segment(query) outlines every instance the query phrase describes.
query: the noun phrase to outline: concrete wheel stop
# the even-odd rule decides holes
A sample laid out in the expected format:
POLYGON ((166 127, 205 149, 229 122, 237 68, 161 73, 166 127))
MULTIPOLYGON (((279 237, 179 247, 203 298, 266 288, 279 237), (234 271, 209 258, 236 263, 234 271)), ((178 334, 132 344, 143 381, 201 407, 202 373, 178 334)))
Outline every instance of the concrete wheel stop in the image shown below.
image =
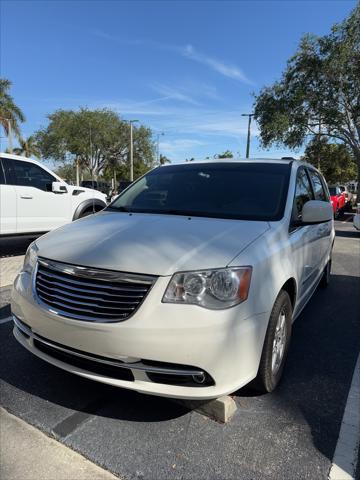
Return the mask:
POLYGON ((177 403, 197 412, 214 420, 223 423, 228 423, 237 410, 237 406, 235 402, 232 397, 228 396, 224 396, 219 398, 205 401, 201 400, 188 400, 172 399, 177 403))

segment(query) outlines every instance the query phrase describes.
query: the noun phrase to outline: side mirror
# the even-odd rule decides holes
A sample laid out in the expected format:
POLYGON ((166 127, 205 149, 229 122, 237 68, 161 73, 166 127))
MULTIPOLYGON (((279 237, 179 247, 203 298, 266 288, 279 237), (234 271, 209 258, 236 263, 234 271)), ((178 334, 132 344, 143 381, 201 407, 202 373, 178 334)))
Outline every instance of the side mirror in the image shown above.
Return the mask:
POLYGON ((57 181, 53 182, 52 183, 52 192, 57 193, 67 193, 67 187, 65 183, 57 181))
POLYGON ((310 200, 304 204, 302 212, 302 224, 305 225, 315 224, 322 223, 329 221, 333 219, 333 211, 332 206, 330 202, 315 200, 310 200))

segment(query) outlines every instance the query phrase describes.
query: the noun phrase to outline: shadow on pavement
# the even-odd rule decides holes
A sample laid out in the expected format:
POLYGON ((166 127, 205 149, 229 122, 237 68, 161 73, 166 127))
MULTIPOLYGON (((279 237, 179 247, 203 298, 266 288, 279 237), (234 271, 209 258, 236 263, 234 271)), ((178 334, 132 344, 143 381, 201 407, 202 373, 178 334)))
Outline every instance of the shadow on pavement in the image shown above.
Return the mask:
POLYGON ((354 228, 354 230, 353 231, 343 230, 337 230, 336 233, 336 237, 340 237, 355 238, 360 238, 360 232, 358 231, 354 228))
POLYGON ((8 237, 0 238, 0 257, 8 257, 21 255, 25 255, 27 249, 31 242, 35 240, 39 235, 35 236, 30 236, 8 237))
MULTIPOLYGON (((43 361, 25 350, 14 338, 12 332, 12 321, 0 326, 0 333, 2 346, 0 357, 0 378, 5 382, 15 387, 22 392, 22 396, 29 394, 36 400, 40 399, 45 404, 47 409, 53 404, 55 409, 59 406, 68 410, 80 411, 91 414, 103 415, 102 411, 106 408, 104 415, 121 420, 148 422, 156 422, 168 420, 182 415, 188 412, 189 410, 164 398, 140 394, 136 392, 119 388, 85 379, 62 370, 43 361)), ((29 414, 29 405, 20 398, 18 406, 12 398, 8 405, 3 405, 10 411, 21 417, 29 414)), ((36 409, 31 410, 31 417, 25 419, 30 423, 37 423, 36 418, 38 414, 40 424, 44 420, 40 405, 36 405, 36 409)), ((3 386, 2 391, 2 403, 6 402, 6 392, 3 386)))
MULTIPOLYGON (((292 341, 283 381, 273 394, 259 396, 248 387, 236 391, 235 398, 240 407, 233 424, 226 427, 216 424, 212 428, 219 432, 227 428, 242 429, 241 425, 250 415, 256 422, 259 417, 267 422, 264 427, 274 431, 279 430, 278 454, 281 455, 281 428, 301 428, 304 436, 309 430, 317 450, 331 462, 336 444, 344 408, 360 346, 359 317, 359 293, 360 282, 357 277, 334 275, 327 290, 318 290, 302 314, 294 324, 292 341)), ((189 410, 164 398, 148 396, 90 381, 63 371, 46 363, 30 354, 18 344, 12 336, 12 330, 9 324, 0 325, 1 343, 0 377, 3 381, 1 400, 5 408, 46 431, 51 431, 68 417, 80 413, 82 422, 86 416, 81 413, 130 422, 162 422, 184 416, 189 410)), ((252 436, 261 437, 263 433, 254 422, 252 436)), ((223 442, 232 442, 230 437, 223 437, 223 442)), ((238 442, 247 442, 246 437, 238 442)))
MULTIPOLYGON (((264 408, 277 408, 279 415, 279 419, 283 415, 305 422, 310 429, 314 444, 318 451, 332 461, 344 410, 355 366, 360 349, 360 278, 351 276, 333 275, 328 289, 318 289, 300 316, 293 325, 291 344, 282 382, 274 392, 261 398, 264 408)), ((236 392, 240 404, 242 398, 256 395, 248 386, 236 392)))

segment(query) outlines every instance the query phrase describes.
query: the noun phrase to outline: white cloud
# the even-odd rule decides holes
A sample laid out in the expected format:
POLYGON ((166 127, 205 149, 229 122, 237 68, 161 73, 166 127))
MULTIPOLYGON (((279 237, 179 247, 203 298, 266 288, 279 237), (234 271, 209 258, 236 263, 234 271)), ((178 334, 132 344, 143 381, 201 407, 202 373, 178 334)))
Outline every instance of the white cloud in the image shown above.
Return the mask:
POLYGON ((171 158, 182 159, 189 158, 193 156, 191 152, 198 147, 206 145, 206 142, 201 141, 187 138, 181 138, 172 140, 160 142, 159 146, 162 153, 171 158))
POLYGON ((186 45, 186 46, 179 49, 180 53, 186 58, 198 62, 207 66, 211 68, 221 74, 225 76, 248 84, 253 84, 245 75, 240 68, 234 65, 228 64, 222 61, 197 51, 191 44, 186 45))
POLYGON ((189 95, 183 91, 179 89, 175 89, 169 86, 161 84, 156 84, 152 86, 156 92, 162 95, 161 100, 175 100, 187 103, 194 105, 200 105, 197 101, 189 95))
POLYGON ((253 81, 249 80, 242 70, 238 66, 231 64, 198 51, 190 43, 184 46, 161 43, 157 41, 142 39, 124 39, 107 33, 100 30, 91 30, 90 33, 98 37, 126 45, 142 46, 175 52, 190 60, 195 61, 208 67, 226 77, 251 85, 253 85, 253 81))
MULTIPOLYGON (((237 138, 247 135, 247 119, 241 116, 242 111, 222 109, 210 109, 199 106, 181 106, 162 104, 161 98, 142 102, 121 101, 102 105, 117 110, 120 115, 126 116, 133 115, 142 116, 145 122, 153 128, 166 132, 207 136, 212 136, 217 135, 232 138, 237 138)), ((258 128, 254 122, 252 125, 252 135, 258 135, 258 128)))

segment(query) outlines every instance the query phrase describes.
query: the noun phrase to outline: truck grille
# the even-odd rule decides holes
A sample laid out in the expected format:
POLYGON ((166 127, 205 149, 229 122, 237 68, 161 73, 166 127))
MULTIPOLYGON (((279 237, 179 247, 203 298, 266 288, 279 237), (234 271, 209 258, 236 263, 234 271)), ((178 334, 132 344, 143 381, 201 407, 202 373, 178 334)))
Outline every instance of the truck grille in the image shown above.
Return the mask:
POLYGON ((36 292, 40 300, 60 315, 80 320, 104 322, 120 321, 125 319, 135 312, 142 302, 155 281, 156 277, 140 275, 76 266, 39 258, 35 282, 36 292))

